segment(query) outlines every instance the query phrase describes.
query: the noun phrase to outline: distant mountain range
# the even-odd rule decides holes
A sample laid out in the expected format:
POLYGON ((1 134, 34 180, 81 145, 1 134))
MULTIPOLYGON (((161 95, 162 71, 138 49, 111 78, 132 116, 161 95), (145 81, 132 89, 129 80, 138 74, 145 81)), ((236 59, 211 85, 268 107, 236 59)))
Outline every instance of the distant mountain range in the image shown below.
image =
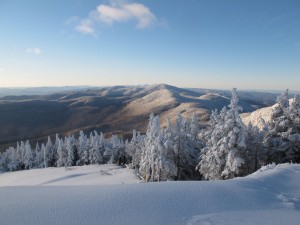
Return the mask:
POLYGON ((58 92, 71 91, 81 90, 83 89, 92 88, 89 86, 62 86, 60 87, 38 87, 10 88, 6 88, 0 87, 0 97, 14 95, 14 96, 27 95, 43 95, 50 94, 58 92))
MULTIPOLYGON (((173 122, 178 112, 182 113, 185 116, 190 116, 195 111, 203 122, 208 121, 210 110, 219 109, 229 104, 231 93, 227 91, 203 89, 184 89, 164 84, 156 85, 125 86, 118 86, 97 88, 79 87, 69 89, 57 89, 47 90, 52 94, 20 95, 14 95, 4 96, 0 98, 0 148, 2 149, 10 145, 15 145, 17 141, 29 139, 30 140, 39 141, 44 140, 46 136, 58 133, 63 135, 75 133, 80 130, 87 132, 94 130, 101 131, 108 134, 112 132, 128 137, 134 128, 145 133, 150 113, 160 114, 163 123, 167 115, 173 122)), ((258 92, 248 92, 243 91, 238 92, 240 99, 239 103, 243 108, 245 112, 251 112, 260 108, 269 106, 274 104, 277 94, 258 92)))

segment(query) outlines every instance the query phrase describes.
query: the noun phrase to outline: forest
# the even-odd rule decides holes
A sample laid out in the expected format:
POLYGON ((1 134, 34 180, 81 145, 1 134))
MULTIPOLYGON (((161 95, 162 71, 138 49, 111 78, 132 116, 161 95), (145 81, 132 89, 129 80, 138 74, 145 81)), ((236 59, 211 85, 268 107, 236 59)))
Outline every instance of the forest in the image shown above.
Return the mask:
POLYGON ((288 99, 288 89, 279 95, 273 109, 270 122, 261 121, 264 125, 261 129, 251 124, 245 125, 240 116, 242 109, 238 104, 237 90, 233 88, 230 104, 219 112, 215 109, 211 113, 209 122, 203 129, 199 129, 201 122, 198 118, 196 113, 190 118, 185 118, 179 112, 173 125, 168 118, 165 128, 161 126, 159 115, 150 114, 147 131, 144 135, 133 129, 132 139, 124 141, 121 136, 113 135, 108 138, 101 133, 95 131, 87 135, 81 130, 76 139, 74 135, 61 137, 57 134, 55 140, 48 139, 46 143, 37 143, 33 148, 28 140, 18 142, 15 147, 10 147, 0 154, 0 171, 12 171, 51 167, 68 167, 95 164, 105 164, 110 163, 127 164, 130 168, 135 169, 141 178, 146 181, 187 180, 211 180, 228 179, 253 173, 263 166, 273 162, 277 164, 287 162, 300 163, 300 99, 298 94, 293 99, 288 99))

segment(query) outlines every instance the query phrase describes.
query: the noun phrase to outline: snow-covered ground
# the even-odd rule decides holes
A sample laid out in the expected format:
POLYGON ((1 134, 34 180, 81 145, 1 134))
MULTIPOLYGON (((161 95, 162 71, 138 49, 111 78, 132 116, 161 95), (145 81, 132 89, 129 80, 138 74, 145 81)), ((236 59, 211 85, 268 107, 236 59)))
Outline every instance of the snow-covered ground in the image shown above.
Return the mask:
POLYGON ((300 165, 287 165, 270 166, 247 177, 224 181, 165 182, 159 183, 140 183, 133 170, 126 169, 112 165, 77 167, 67 170, 63 168, 52 168, 6 173, 0 174, 0 224, 7 225, 29 224, 33 225, 62 224, 66 225, 89 224, 139 224, 160 224, 219 225, 264 224, 268 225, 285 224, 300 224, 300 165))
POLYGON ((63 186, 98 185, 123 184, 136 183, 140 182, 137 176, 135 175, 133 170, 114 165, 104 164, 106 165, 97 165, 83 166, 73 167, 63 168, 65 167, 58 168, 54 168, 36 169, 4 173, 0 175, 0 186, 47 186, 63 186))

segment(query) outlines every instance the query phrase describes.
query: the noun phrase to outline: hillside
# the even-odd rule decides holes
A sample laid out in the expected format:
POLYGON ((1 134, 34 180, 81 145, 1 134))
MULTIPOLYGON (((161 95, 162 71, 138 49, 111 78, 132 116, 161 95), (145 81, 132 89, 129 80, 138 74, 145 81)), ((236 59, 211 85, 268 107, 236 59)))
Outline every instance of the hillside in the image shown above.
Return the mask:
POLYGON ((59 168, 52 168, 13 172, 0 174, 0 212, 1 224, 11 224, 18 225, 29 224, 33 225, 44 224, 70 225, 85 224, 113 224, 176 225, 186 224, 191 225, 222 225, 229 224, 233 225, 248 224, 281 225, 281 224, 292 225, 299 224, 300 194, 300 165, 283 164, 277 166, 273 165, 264 167, 259 171, 246 177, 223 181, 170 182, 152 183, 141 183, 134 175, 132 170, 110 165, 75 167, 71 169, 59 168))
MULTIPOLYGON (((101 131, 105 133, 113 132, 121 134, 126 137, 130 136, 133 128, 145 133, 150 113, 161 114, 163 123, 168 115, 173 120, 179 111, 184 116, 190 115, 196 111, 202 121, 206 121, 211 110, 216 109, 220 110, 223 106, 228 105, 229 101, 228 95, 224 92, 208 91, 196 91, 179 88, 164 84, 158 85, 128 86, 118 86, 88 89, 83 89, 72 91, 67 91, 44 95, 35 95, 7 96, 0 98, 0 131, 1 135, 0 142, 0 150, 9 145, 15 145, 16 141, 29 139, 30 140, 39 141, 44 140, 46 136, 58 133, 64 135, 83 130, 87 133, 93 130, 101 131)), ((255 98, 249 98, 250 94, 247 98, 240 98, 240 104, 247 113, 261 107, 268 106, 266 102, 260 100, 255 98)))
POLYGON ((254 112, 242 114, 241 116, 244 123, 247 125, 251 123, 252 125, 256 126, 260 129, 264 128, 263 127, 263 123, 261 119, 264 119, 262 120, 266 122, 265 123, 269 122, 271 118, 271 114, 274 106, 269 106, 271 107, 267 107, 256 110, 254 112))

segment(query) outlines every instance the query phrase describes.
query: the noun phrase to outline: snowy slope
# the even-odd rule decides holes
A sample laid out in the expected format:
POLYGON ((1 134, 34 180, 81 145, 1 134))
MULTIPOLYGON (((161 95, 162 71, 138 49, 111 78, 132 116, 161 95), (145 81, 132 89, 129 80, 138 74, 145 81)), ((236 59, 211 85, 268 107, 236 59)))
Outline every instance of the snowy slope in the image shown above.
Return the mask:
POLYGON ((3 186, 46 186, 50 185, 55 186, 76 185, 74 186, 83 185, 97 185, 120 184, 124 184, 135 183, 140 182, 137 176, 133 173, 134 171, 127 168, 125 169, 121 167, 113 165, 88 165, 90 166, 72 167, 65 169, 64 167, 58 168, 53 168, 37 169, 4 173, 0 175, 0 187, 3 186))
POLYGON ((300 165, 286 165, 272 166, 247 177, 224 181, 173 182, 155 183, 139 183, 131 170, 123 169, 110 165, 91 167, 77 167, 73 170, 55 169, 46 169, 0 174, 0 224, 8 225, 29 224, 125 224, 168 224, 172 225, 181 224, 197 225, 202 224, 268 224, 299 224, 300 218, 300 165), (89 175, 73 176, 85 173, 89 175), (102 181, 97 182, 96 176, 102 181), (135 184, 121 184, 123 183, 137 183, 135 184))
POLYGON ((262 108, 255 111, 251 113, 244 114, 244 117, 242 113, 242 119, 245 124, 248 125, 251 123, 252 125, 256 126, 260 129, 264 128, 263 127, 263 124, 261 120, 262 119, 267 123, 269 122, 271 118, 271 114, 275 105, 272 106, 263 108, 262 108))

